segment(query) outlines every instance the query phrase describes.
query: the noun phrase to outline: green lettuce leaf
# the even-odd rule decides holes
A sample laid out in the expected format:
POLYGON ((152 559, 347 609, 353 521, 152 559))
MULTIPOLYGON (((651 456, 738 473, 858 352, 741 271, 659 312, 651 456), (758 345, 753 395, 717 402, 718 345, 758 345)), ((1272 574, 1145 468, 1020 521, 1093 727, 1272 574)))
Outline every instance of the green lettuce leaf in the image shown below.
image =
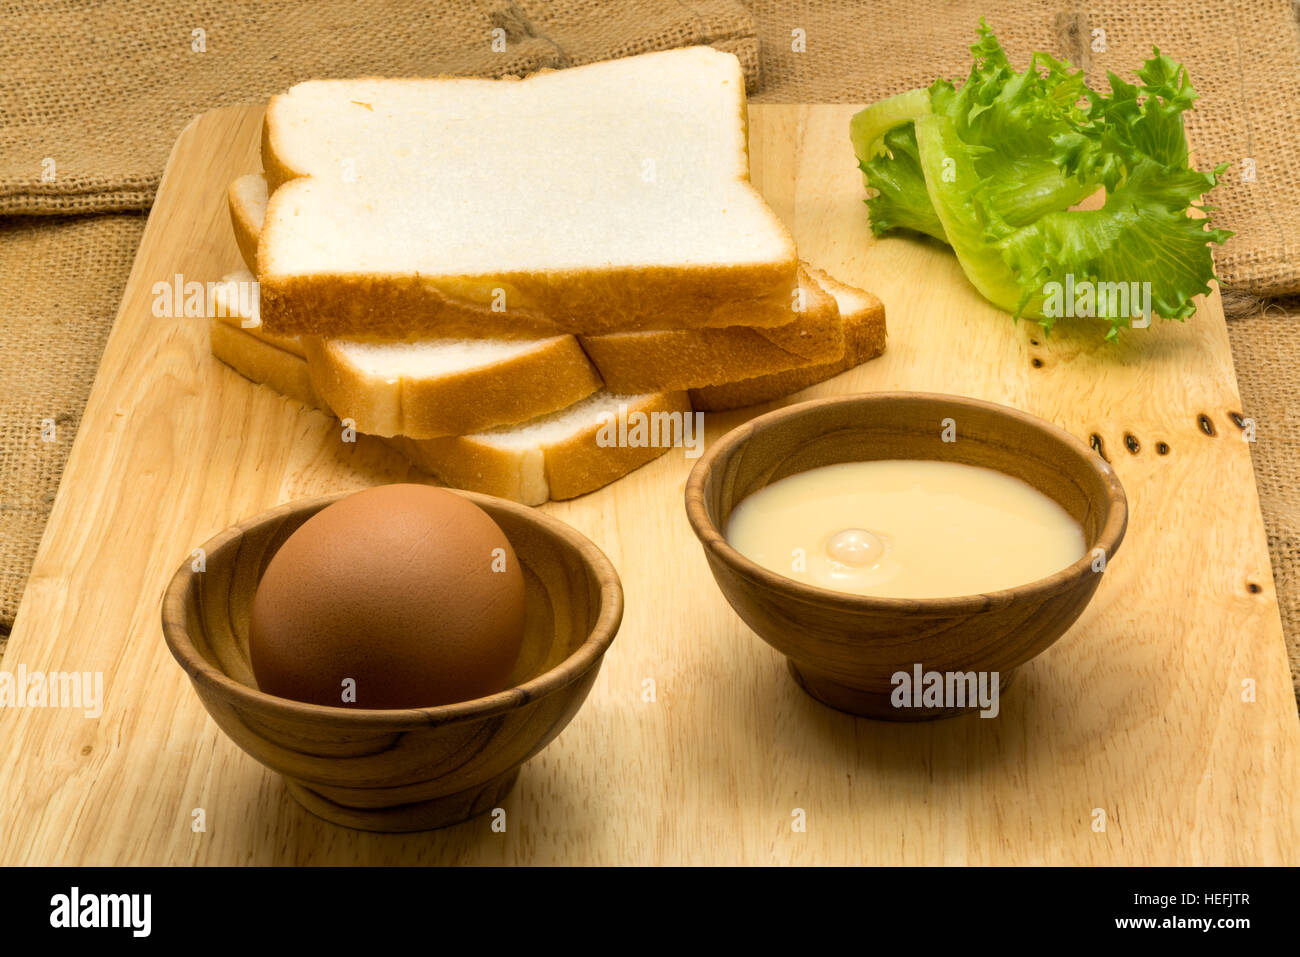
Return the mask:
POLYGON ((1106 338, 1111 339, 1140 316, 1148 323, 1152 315, 1181 320, 1195 312, 1194 296, 1209 294, 1214 267, 1209 242, 1221 243, 1232 234, 1222 229, 1206 229, 1206 220, 1186 214, 1196 198, 1212 186, 1216 174, 1184 170, 1177 175, 1149 159, 1135 164, 1122 184, 1108 194, 1102 209, 1055 212, 1001 238, 997 245, 1008 271, 1017 278, 1022 293, 1011 312, 1036 318, 1048 331, 1058 317, 1090 314, 1110 323, 1106 338), (1066 291, 1071 287, 1079 291, 1067 302, 1066 291))
POLYGON ((971 159, 1002 219, 1013 225, 1027 224, 1046 212, 1069 207, 1096 191, 1095 183, 1079 178, 1074 170, 1062 167, 1055 138, 1074 134, 1089 115, 1079 105, 1089 91, 1082 73, 1046 54, 1034 53, 1028 71, 1016 73, 992 33, 981 21, 979 41, 971 48, 975 58, 971 73, 960 89, 941 79, 930 87, 932 112, 951 118, 957 135, 967 144, 981 148, 971 159))
POLYGON ((1021 297, 1021 288, 1003 260, 1001 252, 994 243, 1014 231, 988 203, 974 203, 967 200, 985 186, 976 167, 984 148, 973 146, 960 138, 954 122, 947 116, 930 114, 915 121, 914 127, 919 155, 931 204, 967 278, 986 299, 1006 308, 1006 303, 1017 304, 1021 297))
POLYGON ((910 124, 889 131, 883 136, 882 145, 886 151, 860 164, 865 176, 877 193, 867 200, 873 233, 880 235, 897 227, 930 235, 942 241, 948 240, 929 197, 925 178, 921 169, 914 126, 910 124))
POLYGON ((891 130, 909 123, 919 116, 930 112, 930 98, 927 90, 913 90, 877 102, 855 114, 850 123, 850 138, 860 164, 885 151, 883 137, 891 130))
POLYGON ((1181 319, 1195 312, 1194 296, 1208 293, 1214 270, 1210 246, 1228 239, 1229 231, 1206 228, 1209 208, 1197 204, 1227 166, 1203 173, 1191 168, 1182 117, 1197 98, 1184 68, 1156 50, 1130 84, 1111 74, 1109 94, 1093 92, 1067 62, 1036 52, 1024 73, 1014 70, 991 31, 981 22, 971 73, 960 88, 941 78, 929 88, 885 100, 855 115, 850 134, 871 197, 867 200, 875 234, 901 228, 925 233, 951 244, 967 278, 986 298, 1015 315, 1035 318, 1048 330, 1061 317, 1092 316, 1108 321, 1107 339, 1141 315, 1181 319), (1071 209, 1093 193, 1105 196, 1101 209, 1071 209))
POLYGON ((912 230, 945 240, 942 228, 929 200, 923 175, 920 169, 912 121, 930 111, 930 93, 926 90, 913 90, 878 102, 856 113, 850 122, 850 138, 867 186, 876 193, 868 201, 872 229, 877 236, 897 227, 912 230))

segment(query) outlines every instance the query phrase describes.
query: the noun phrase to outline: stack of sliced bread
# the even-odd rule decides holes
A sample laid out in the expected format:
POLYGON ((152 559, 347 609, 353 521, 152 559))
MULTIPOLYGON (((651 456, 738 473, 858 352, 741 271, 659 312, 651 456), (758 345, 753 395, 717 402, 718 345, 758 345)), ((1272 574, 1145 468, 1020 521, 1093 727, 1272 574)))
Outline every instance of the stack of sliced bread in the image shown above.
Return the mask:
POLYGON ((535 504, 585 494, 662 454, 689 435, 691 409, 721 410, 779 399, 878 355, 885 345, 884 312, 879 300, 799 261, 792 237, 749 182, 744 84, 735 56, 697 46, 507 80, 450 78, 310 81, 270 100, 263 129, 262 170, 231 183, 228 205, 245 267, 214 288, 210 344, 214 355, 247 377, 336 416, 358 431, 381 437, 444 483, 535 504), (657 442, 610 441, 610 423, 640 413, 668 424, 657 442))

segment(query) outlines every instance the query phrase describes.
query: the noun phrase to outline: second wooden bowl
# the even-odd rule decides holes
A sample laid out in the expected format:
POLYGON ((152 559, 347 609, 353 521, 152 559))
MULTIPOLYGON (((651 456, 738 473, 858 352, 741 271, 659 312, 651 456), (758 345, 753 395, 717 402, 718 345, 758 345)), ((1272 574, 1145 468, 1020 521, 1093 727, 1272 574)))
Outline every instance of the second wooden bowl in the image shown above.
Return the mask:
POLYGON ((272 696, 257 689, 248 656, 247 621, 257 583, 280 545, 311 516, 348 492, 285 504, 224 531, 204 545, 202 569, 187 561, 174 576, 163 601, 162 616, 165 639, 215 722, 244 751, 284 777, 288 790, 305 808, 333 823, 374 831, 414 831, 453 824, 495 807, 512 787, 522 763, 545 747, 571 720, 587 696, 620 623, 623 606, 621 585, 614 567, 595 545, 570 527, 531 508, 486 495, 458 492, 484 509, 506 533, 523 569, 526 593, 526 638, 508 690, 483 698, 443 706, 404 710, 368 710, 314 705, 272 696))
POLYGON ((872 393, 808 401, 759 416, 716 441, 694 467, 686 485, 686 510, 716 580, 729 604, 758 635, 787 656, 793 676, 810 695, 838 710, 888 720, 919 720, 974 710, 974 706, 896 708, 891 700, 898 672, 997 673, 1005 690, 1016 668, 1051 646, 1081 614, 1103 578, 1097 570, 1115 555, 1126 530, 1128 505, 1113 469, 1085 444, 1062 429, 1015 409, 963 397, 918 393, 872 393), (888 459, 945 460, 986 467, 1019 477, 1056 501, 1083 526, 1087 547, 1084 557, 1062 571, 1013 589, 955 598, 917 599, 866 597, 832 591, 784 577, 745 558, 721 534, 736 503, 781 478, 828 464, 888 459), (952 421, 956 441, 944 441, 945 422, 952 421))

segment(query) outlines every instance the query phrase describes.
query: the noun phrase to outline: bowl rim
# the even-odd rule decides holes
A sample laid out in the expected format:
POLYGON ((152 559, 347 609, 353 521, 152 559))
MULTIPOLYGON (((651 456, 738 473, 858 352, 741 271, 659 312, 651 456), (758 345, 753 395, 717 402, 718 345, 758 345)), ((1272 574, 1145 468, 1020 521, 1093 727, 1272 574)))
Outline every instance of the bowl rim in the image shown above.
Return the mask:
MULTIPOLYGON (((476 504, 510 513, 573 546, 599 583, 599 615, 582 644, 555 666, 519 685, 483 697, 438 706, 400 709, 356 709, 309 703, 271 695, 237 681, 212 664, 197 650, 185 625, 185 610, 192 577, 205 573, 192 571, 190 558, 185 559, 170 580, 161 605, 164 636, 171 653, 193 682, 206 687, 242 709, 259 714, 364 726, 379 725, 392 730, 414 729, 492 717, 542 698, 575 681, 599 663, 618 631, 625 608, 620 576, 608 557, 588 538, 564 522, 528 506, 499 497, 431 484, 469 499, 476 504)), ((251 529, 301 511, 318 510, 364 489, 354 489, 292 500, 256 514, 218 533, 199 546, 209 555, 251 529)))
POLYGON ((689 523, 706 552, 721 560, 735 573, 761 588, 773 590, 797 601, 852 612, 910 614, 921 617, 953 617, 1003 607, 1019 601, 1046 596, 1087 576, 1105 574, 1091 570, 1095 549, 1102 548, 1108 564, 1125 536, 1128 515, 1127 496, 1112 466, 1087 444, 1061 427, 1019 409, 986 400, 935 392, 887 391, 830 396, 787 405, 744 422, 716 440, 694 466, 685 485, 685 505, 689 523), (760 432, 788 418, 816 413, 819 409, 839 405, 873 405, 902 399, 975 408, 1018 421, 1074 448, 1102 480, 1107 492, 1108 510, 1097 538, 1076 562, 1050 575, 1023 584, 986 593, 936 598, 908 598, 858 595, 800 582, 766 568, 746 557, 727 542, 708 515, 704 493, 705 484, 719 459, 760 432))

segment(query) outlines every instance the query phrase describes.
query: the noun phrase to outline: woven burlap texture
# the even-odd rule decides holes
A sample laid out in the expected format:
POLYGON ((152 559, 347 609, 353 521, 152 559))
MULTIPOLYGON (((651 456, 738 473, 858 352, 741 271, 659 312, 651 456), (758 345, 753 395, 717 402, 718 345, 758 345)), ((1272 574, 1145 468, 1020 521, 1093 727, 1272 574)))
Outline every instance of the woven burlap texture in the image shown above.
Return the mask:
POLYGON ((12 625, 59 483, 143 230, 145 216, 140 212, 77 217, 10 217, 0 222, 0 641, 12 625))
POLYGON ((1270 303, 1257 313, 1229 321, 1228 330, 1244 413, 1256 421, 1256 440, 1251 449, 1277 594, 1295 690, 1300 699, 1300 434, 1295 427, 1300 421, 1300 391, 1297 387, 1297 372, 1300 368, 1300 297, 1270 303))

